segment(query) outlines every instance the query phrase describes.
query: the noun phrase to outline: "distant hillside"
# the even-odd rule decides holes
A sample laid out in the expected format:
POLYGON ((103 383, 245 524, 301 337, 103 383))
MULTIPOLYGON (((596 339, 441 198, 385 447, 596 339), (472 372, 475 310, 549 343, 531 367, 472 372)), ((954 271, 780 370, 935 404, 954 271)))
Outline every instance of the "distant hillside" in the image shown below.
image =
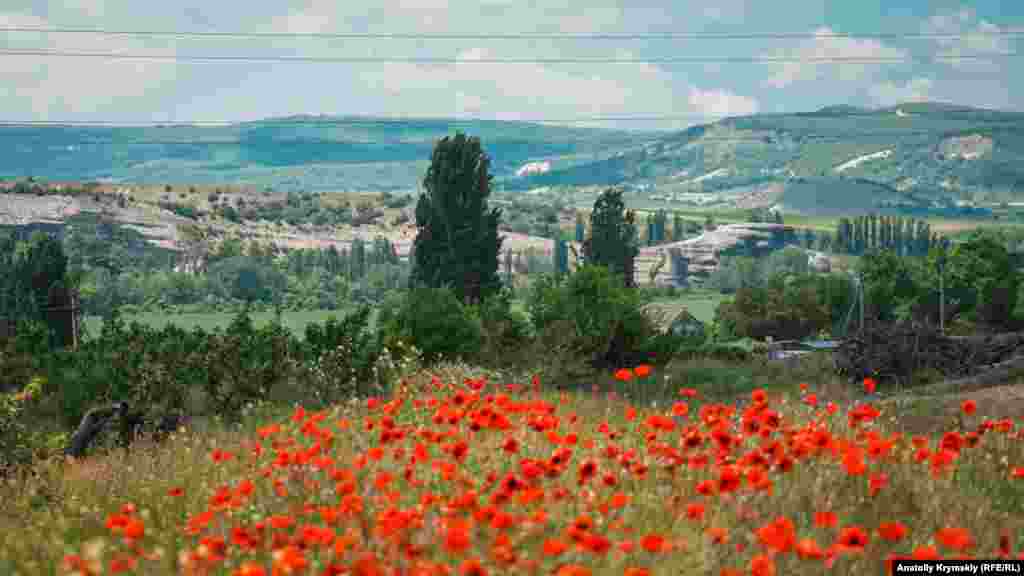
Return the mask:
POLYGON ((522 122, 431 119, 402 121, 362 117, 297 116, 223 126, 170 125, 154 127, 0 127, 0 179, 35 177, 47 180, 104 180, 140 184, 183 183, 210 184, 234 183, 273 187, 282 190, 415 190, 426 169, 435 141, 458 130, 480 138, 492 161, 492 171, 498 178, 512 176, 524 163, 550 159, 557 167, 592 161, 632 146, 653 136, 631 132, 554 126, 522 122))
MULTIPOLYGON (((861 200, 844 199, 842 203, 900 202, 920 205, 976 199, 1010 201, 1024 197, 1024 114, 937 103, 914 103, 873 110, 838 104, 807 113, 756 115, 732 118, 675 132, 634 132, 575 128, 518 122, 464 120, 391 120, 370 118, 307 116, 273 119, 221 127, 172 126, 136 128, 0 127, 0 179, 32 176, 54 180, 106 179, 135 184, 189 183, 204 184, 236 183, 287 190, 415 190, 423 178, 435 140, 459 130, 480 137, 493 162, 496 187, 510 192, 548 186, 599 186, 628 183, 660 194, 683 192, 734 192, 768 186, 783 189, 782 202, 805 205, 809 188, 838 191, 861 200), (520 170, 529 163, 546 170, 520 170)), ((813 196, 829 207, 829 194, 813 196)))
POLYGON ((1011 200, 1024 196, 1024 113, 1005 112, 934 103, 918 103, 873 110, 838 105, 807 113, 755 115, 728 119, 649 140, 641 147, 590 163, 553 170, 506 183, 508 187, 516 189, 584 183, 596 185, 643 184, 668 192, 717 192, 776 183, 806 191, 807 183, 794 184, 794 179, 814 179, 817 185, 842 186, 847 193, 891 196, 894 190, 907 202, 945 201, 974 199, 1011 200))

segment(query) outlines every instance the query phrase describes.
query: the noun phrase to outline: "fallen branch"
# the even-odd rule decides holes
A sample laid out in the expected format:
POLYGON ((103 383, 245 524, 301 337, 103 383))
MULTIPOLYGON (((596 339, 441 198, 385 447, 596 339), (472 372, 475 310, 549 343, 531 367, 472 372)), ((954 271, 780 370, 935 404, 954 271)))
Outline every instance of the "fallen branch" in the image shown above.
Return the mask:
POLYGON ((65 455, 78 458, 82 457, 91 443, 113 417, 117 416, 123 418, 127 415, 128 403, 118 402, 108 406, 96 407, 89 410, 84 416, 75 432, 70 439, 68 445, 64 451, 65 455))
MULTIPOLYGON (((64 455, 78 458, 82 457, 95 439, 112 420, 118 420, 121 445, 127 449, 138 433, 142 432, 145 420, 141 414, 129 412, 129 405, 125 402, 119 402, 110 405, 92 408, 84 416, 64 451, 64 455)), ((158 442, 171 433, 188 420, 187 416, 183 416, 179 414, 164 414, 153 428, 151 434, 153 439, 158 442)))

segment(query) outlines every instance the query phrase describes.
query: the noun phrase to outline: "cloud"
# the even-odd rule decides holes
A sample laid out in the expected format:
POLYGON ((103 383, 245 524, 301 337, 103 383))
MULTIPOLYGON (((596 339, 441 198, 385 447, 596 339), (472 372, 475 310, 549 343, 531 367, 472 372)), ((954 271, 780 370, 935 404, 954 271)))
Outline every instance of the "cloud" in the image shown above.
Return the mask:
POLYGON ((869 91, 870 97, 875 105, 883 107, 895 105, 907 102, 916 102, 927 101, 932 98, 934 83, 929 77, 915 77, 903 84, 887 81, 873 85, 869 91))
POLYGON ((861 80, 877 72, 878 65, 848 62, 831 62, 811 61, 807 59, 842 58, 873 59, 878 58, 906 58, 909 54, 904 50, 889 46, 877 40, 828 36, 835 33, 830 27, 821 27, 814 31, 814 37, 800 42, 795 49, 773 51, 772 56, 779 58, 790 58, 795 61, 782 62, 772 66, 772 72, 766 83, 771 88, 783 88, 799 82, 815 81, 835 81, 852 82, 861 80))
POLYGON ((728 21, 735 20, 742 21, 747 13, 749 8, 750 0, 717 0, 705 4, 702 9, 702 13, 705 18, 712 21, 728 21))
POLYGON ((1024 27, 1002 27, 983 19, 977 20, 974 12, 967 7, 953 13, 937 14, 926 20, 921 29, 926 33, 958 35, 954 37, 934 38, 934 47, 936 60, 955 69, 966 72, 995 73, 1003 70, 1004 62, 997 59, 988 60, 978 59, 955 60, 957 56, 999 54, 1013 52, 1012 37, 996 35, 1003 32, 1024 32, 1024 27))
MULTIPOLYGON (((176 78, 176 66, 172 61, 108 60, 85 58, 35 57, 8 55, 0 59, 0 77, 4 83, 15 88, 0 98, 0 105, 8 116, 29 116, 34 120, 62 119, 82 111, 94 112, 100 115, 114 111, 135 110, 152 111, 153 95, 176 78)), ((52 38, 41 48, 63 51, 132 52, 145 51, 145 43, 125 37, 92 38, 87 42, 66 36, 52 38)), ((54 27, 47 19, 32 15, 0 13, 0 27, 54 27)), ((32 35, 12 35, 0 41, 0 46, 9 49, 40 49, 39 41, 32 42, 32 35)), ((81 7, 89 13, 102 12, 101 2, 80 2, 81 7)))
POLYGON ((691 108, 706 116, 714 117, 739 116, 755 114, 760 109, 757 100, 722 90, 701 90, 695 87, 691 87, 688 100, 691 108))

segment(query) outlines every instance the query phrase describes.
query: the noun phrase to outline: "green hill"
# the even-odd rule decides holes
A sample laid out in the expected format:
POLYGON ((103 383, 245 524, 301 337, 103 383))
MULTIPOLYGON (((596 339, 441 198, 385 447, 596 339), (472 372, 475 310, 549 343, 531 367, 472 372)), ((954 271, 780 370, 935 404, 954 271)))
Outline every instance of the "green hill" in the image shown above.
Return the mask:
POLYGON ((598 185, 644 183, 669 191, 715 192, 776 182, 788 185, 795 179, 815 179, 819 182, 849 180, 844 189, 885 187, 884 197, 895 191, 911 202, 982 198, 1008 201, 1024 195, 1024 113, 994 111, 934 103, 917 103, 876 110, 834 105, 814 112, 791 114, 765 114, 733 118, 648 140, 640 148, 597 161, 509 182, 509 188, 526 189, 538 186, 567 185, 582 181, 598 185), (695 178, 711 174, 715 175, 696 183, 695 178))
MULTIPOLYGON (((435 140, 458 130, 480 137, 493 162, 496 187, 513 192, 538 187, 631 184, 669 192, 722 192, 783 184, 787 198, 803 198, 814 189, 843 190, 843 194, 921 205, 972 199, 1004 201, 1018 200, 1024 190, 1024 113, 987 110, 941 103, 914 103, 873 110, 838 104, 807 113, 755 115, 731 118, 674 132, 635 132, 577 128, 520 122, 433 119, 409 120, 351 117, 300 116, 221 126, 166 126, 142 128, 56 127, 0 127, 0 178, 36 177, 53 180, 109 180, 142 184, 179 183, 213 184, 230 183, 270 186, 283 190, 415 190, 425 172, 435 140), (520 177, 516 172, 528 162, 548 161, 549 171, 520 177)), ((829 206, 830 194, 814 196, 829 206)))
POLYGON ((382 190, 415 189, 426 168, 435 141, 458 130, 480 137, 492 160, 492 171, 497 177, 512 176, 526 162, 549 159, 564 165, 593 160, 604 152, 624 149, 653 136, 631 132, 552 126, 521 122, 431 119, 401 121, 363 117, 296 116, 223 126, 170 125, 153 127, 0 126, 0 146, 7 152, 0 156, 0 178, 8 179, 32 176, 48 180, 108 180, 146 184, 173 182, 204 184, 243 183, 287 189, 319 190, 344 188, 382 190))

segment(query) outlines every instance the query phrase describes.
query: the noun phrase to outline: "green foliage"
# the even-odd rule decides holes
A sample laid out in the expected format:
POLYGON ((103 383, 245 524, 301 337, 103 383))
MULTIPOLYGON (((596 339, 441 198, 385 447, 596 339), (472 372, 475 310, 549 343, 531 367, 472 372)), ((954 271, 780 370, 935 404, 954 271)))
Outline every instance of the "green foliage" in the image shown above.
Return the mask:
POLYGON ((787 276, 804 276, 810 273, 807 251, 799 247, 788 246, 780 250, 775 250, 766 257, 758 258, 747 256, 726 256, 722 258, 718 267, 709 275, 706 285, 724 294, 732 294, 742 287, 753 287, 764 286, 770 278, 778 275, 787 276))
POLYGON ((307 383, 313 390, 318 400, 329 403, 375 392, 374 385, 378 384, 374 370, 375 364, 380 354, 377 336, 368 328, 372 309, 368 306, 360 306, 356 311, 343 317, 341 321, 331 316, 323 325, 313 324, 308 325, 305 334, 306 357, 312 358, 311 377, 307 383))
POLYGON ((1020 277, 1004 244, 992 235, 978 231, 966 241, 955 246, 951 254, 948 268, 951 286, 955 289, 962 286, 967 296, 963 303, 968 320, 994 326, 1007 326, 1016 307, 1020 277))
POLYGON ((413 247, 414 264, 410 278, 411 284, 435 287, 449 286, 461 303, 476 303, 498 291, 501 285, 498 273, 498 261, 502 240, 498 233, 501 209, 488 209, 487 202, 492 177, 489 172, 490 160, 481 147, 480 140, 457 133, 454 138, 444 138, 438 142, 433 152, 431 163, 423 182, 425 190, 416 207, 417 234, 413 247))
POLYGON ((533 340, 532 326, 526 313, 512 306, 511 290, 505 289, 477 304, 467 306, 467 312, 472 318, 480 320, 481 338, 473 360, 481 365, 498 368, 515 368, 536 360, 535 351, 531 345, 533 340))
POLYGON ((417 287, 410 290, 404 297, 393 300, 381 309, 378 319, 378 328, 384 345, 390 347, 397 341, 410 343, 421 351, 423 361, 431 365, 442 360, 470 359, 474 357, 482 335, 481 319, 460 302, 454 291, 448 288, 417 287))
POLYGON ((751 338, 760 340, 769 337, 776 339, 803 339, 833 327, 832 307, 830 302, 826 302, 815 278, 811 277, 787 277, 776 275, 770 279, 766 285, 741 286, 732 301, 721 303, 716 311, 715 321, 728 336, 735 338, 751 338))
POLYGON ((218 262, 211 266, 209 273, 212 278, 223 286, 230 297, 249 302, 260 301, 273 301, 273 297, 282 293, 287 282, 286 276, 273 268, 263 265, 255 258, 251 256, 236 256, 218 262))
POLYGON ((599 196, 595 203, 591 218, 591 236, 583 245, 584 258, 587 263, 606 267, 622 278, 625 286, 635 287, 634 273, 635 259, 639 253, 638 239, 635 221, 635 214, 631 211, 626 212, 621 189, 608 189, 599 196))
POLYGON ((15 468, 32 462, 36 445, 40 443, 38 438, 39 430, 35 430, 30 426, 26 415, 31 404, 37 402, 42 393, 44 380, 38 377, 32 379, 24 388, 14 393, 0 393, 0 479, 15 468))
POLYGON ((636 290, 624 287, 619 279, 603 266, 586 264, 566 277, 543 276, 533 284, 527 302, 530 317, 541 346, 545 349, 585 359, 595 366, 627 366, 646 361, 663 361, 679 342, 661 334, 651 319, 642 311, 642 302, 636 290))

